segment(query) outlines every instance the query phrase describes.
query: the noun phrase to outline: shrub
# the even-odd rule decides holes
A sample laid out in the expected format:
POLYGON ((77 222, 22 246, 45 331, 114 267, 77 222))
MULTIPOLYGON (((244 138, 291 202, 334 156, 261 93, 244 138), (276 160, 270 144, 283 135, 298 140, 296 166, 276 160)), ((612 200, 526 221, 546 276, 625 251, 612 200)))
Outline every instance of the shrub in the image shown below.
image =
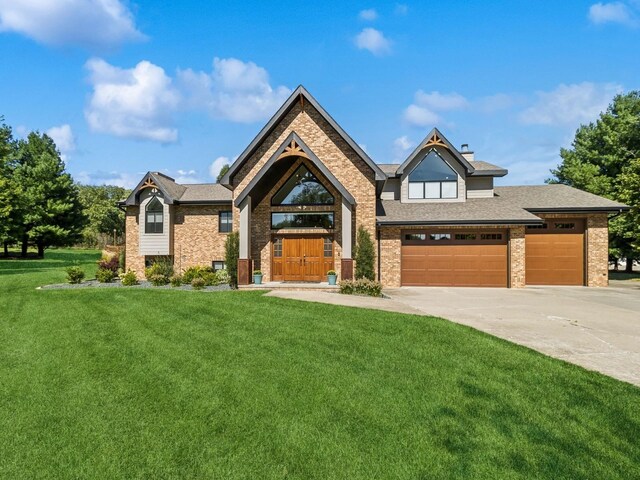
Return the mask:
POLYGON ((380 297, 382 294, 382 285, 378 282, 373 281, 365 278, 361 278, 356 280, 344 280, 339 283, 339 289, 341 294, 354 294, 367 295, 376 297, 380 297))
POLYGON ((103 258, 98 261, 98 265, 99 269, 105 270, 109 270, 116 274, 120 265, 119 261, 118 256, 114 255, 114 256, 107 258, 103 258))
POLYGON ((157 273, 146 277, 152 285, 157 287, 166 285, 169 281, 168 277, 165 276, 165 275, 157 273))
POLYGON ((122 285, 127 286, 131 286, 136 285, 138 284, 138 280, 135 272, 129 269, 122 277, 121 279, 122 281, 122 285))
POLYGON ((119 264, 120 268, 124 269, 126 264, 126 254, 124 249, 121 249, 118 256, 119 262, 119 264))
POLYGON ((170 281, 170 285, 173 287, 180 287, 183 283, 183 279, 182 277, 178 275, 175 275, 171 277, 170 281))
POLYGON ((190 284, 193 279, 198 278, 202 278, 206 274, 214 272, 212 267, 204 266, 193 266, 186 269, 182 276, 184 284, 190 284))
POLYGON ((238 280, 237 277, 237 269, 239 254, 239 235, 237 231, 229 234, 227 237, 225 244, 225 261, 229 278, 229 284, 233 287, 237 287, 238 280))
POLYGON ((85 276, 85 272, 78 266, 73 266, 66 268, 67 277, 67 281, 71 284, 77 284, 81 283, 85 276))
POLYGON ((204 282, 205 285, 208 286, 218 285, 218 281, 215 272, 205 272, 201 277, 197 277, 197 278, 201 278, 204 282))
POLYGON ((262 275, 262 272, 259 270, 254 270, 253 273, 253 275, 262 275))
POLYGON ((101 283, 109 283, 113 281, 115 277, 115 272, 109 269, 103 268, 99 268, 96 272, 96 279, 101 283))
POLYGON ((191 285, 194 290, 200 290, 204 288, 206 284, 205 285, 205 280, 202 278, 197 277, 192 280, 191 285))
POLYGON ((327 273, 327 275, 337 275, 336 271, 334 270, 329 270, 327 273))
POLYGON ((217 281, 217 285, 228 285, 230 282, 230 277, 227 270, 223 269, 224 270, 219 270, 215 272, 216 277, 217 281))
POLYGON ((356 279, 365 278, 373 281, 375 277, 374 269, 375 253, 375 249, 369 233, 362 225, 360 225, 357 232, 355 255, 354 257, 356 265, 355 270, 355 275, 356 279))
POLYGON ((173 266, 170 257, 158 257, 151 266, 145 269, 145 276, 148 278, 154 275, 163 275, 167 280, 173 276, 174 272, 173 266))

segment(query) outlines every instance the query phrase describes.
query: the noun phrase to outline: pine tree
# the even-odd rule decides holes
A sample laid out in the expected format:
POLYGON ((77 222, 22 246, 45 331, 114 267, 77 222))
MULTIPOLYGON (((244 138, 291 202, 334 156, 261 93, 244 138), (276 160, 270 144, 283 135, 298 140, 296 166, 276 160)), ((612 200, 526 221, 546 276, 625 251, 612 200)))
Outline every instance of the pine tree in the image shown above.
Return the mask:
POLYGON ((375 260, 375 249, 369 233, 362 225, 360 225, 357 232, 355 254, 354 258, 356 263, 355 268, 355 275, 356 279, 362 278, 366 278, 373 281, 375 278, 374 264, 375 260))

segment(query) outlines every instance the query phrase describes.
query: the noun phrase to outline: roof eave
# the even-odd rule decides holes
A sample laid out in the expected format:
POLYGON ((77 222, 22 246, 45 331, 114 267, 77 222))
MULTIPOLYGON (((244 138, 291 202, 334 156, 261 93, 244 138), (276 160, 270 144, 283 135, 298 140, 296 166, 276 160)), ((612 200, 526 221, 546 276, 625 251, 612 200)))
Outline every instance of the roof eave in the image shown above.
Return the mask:
POLYGON ((417 220, 413 221, 403 220, 392 221, 378 220, 376 221, 377 225, 384 226, 400 226, 404 225, 409 226, 417 226, 456 225, 507 225, 518 225, 539 224, 543 223, 543 219, 502 219, 500 220, 443 220, 431 221, 417 220))
POLYGON ((606 212, 613 213, 629 211, 631 207, 624 205, 619 206, 601 207, 565 207, 543 208, 532 208, 522 207, 527 211, 533 213, 580 213, 599 212, 597 213, 606 212))
POLYGON ((486 176, 499 177, 503 177, 507 175, 508 174, 508 170, 504 169, 501 169, 497 170, 476 170, 472 173, 468 175, 472 177, 486 176))

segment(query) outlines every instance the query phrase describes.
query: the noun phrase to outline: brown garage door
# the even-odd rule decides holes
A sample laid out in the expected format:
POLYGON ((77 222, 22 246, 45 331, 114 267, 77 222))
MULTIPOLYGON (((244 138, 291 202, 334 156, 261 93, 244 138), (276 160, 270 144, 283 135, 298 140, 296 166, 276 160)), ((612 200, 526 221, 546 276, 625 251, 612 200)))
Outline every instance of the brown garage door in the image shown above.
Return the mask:
POLYGON ((401 284, 407 286, 470 286, 507 287, 507 235, 505 231, 489 230, 491 231, 408 231, 402 233, 401 270, 401 284))
POLYGON ((584 285, 584 219, 549 219, 543 225, 527 226, 525 241, 526 275, 526 285, 584 285))

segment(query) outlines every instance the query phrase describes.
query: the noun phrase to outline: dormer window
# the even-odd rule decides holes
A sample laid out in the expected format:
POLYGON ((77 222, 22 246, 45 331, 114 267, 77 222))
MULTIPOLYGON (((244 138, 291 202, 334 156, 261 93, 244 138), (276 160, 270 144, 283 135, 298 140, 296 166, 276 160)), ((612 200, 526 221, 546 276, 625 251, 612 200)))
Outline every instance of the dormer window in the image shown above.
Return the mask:
POLYGON ((317 178, 308 169, 303 163, 297 169, 274 196, 272 198, 272 205, 334 205, 334 198, 331 194, 317 178))
POLYGON ((163 233, 163 214, 164 210, 162 204, 157 197, 153 197, 148 203, 146 207, 145 218, 145 233, 149 234, 158 233, 163 233))
POLYGON ((435 149, 431 149, 427 154, 410 173, 408 181, 409 187, 409 199, 453 199, 458 197, 458 178, 457 174, 445 160, 439 155, 435 149))

